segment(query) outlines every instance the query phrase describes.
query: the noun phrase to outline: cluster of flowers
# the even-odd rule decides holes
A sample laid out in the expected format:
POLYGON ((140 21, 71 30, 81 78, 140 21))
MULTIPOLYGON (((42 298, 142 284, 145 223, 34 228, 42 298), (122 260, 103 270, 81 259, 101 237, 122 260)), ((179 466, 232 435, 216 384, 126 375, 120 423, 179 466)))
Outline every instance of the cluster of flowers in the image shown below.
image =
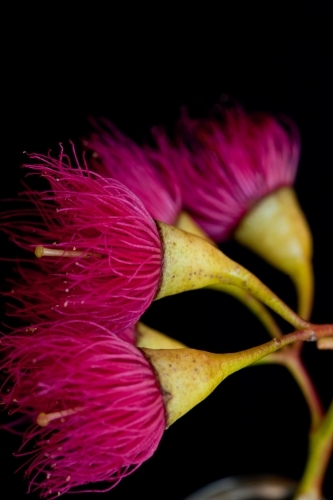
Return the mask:
POLYGON ((4 215, 0 227, 21 247, 37 255, 19 268, 19 279, 14 283, 10 313, 25 325, 2 337, 0 369, 7 374, 2 390, 3 403, 28 424, 23 447, 32 442, 35 447, 25 473, 31 478, 30 489, 38 489, 43 497, 54 497, 87 484, 107 481, 109 490, 154 453, 166 428, 209 394, 228 374, 295 340, 295 335, 270 342, 246 355, 211 355, 183 348, 181 344, 156 333, 137 322, 153 301, 174 293, 211 285, 233 294, 249 306, 249 297, 258 316, 264 321, 268 313, 261 302, 271 307, 297 329, 313 333, 313 326, 308 321, 312 302, 311 235, 292 188, 299 160, 300 142, 296 126, 287 118, 276 119, 265 114, 247 114, 239 107, 220 110, 214 118, 195 120, 184 114, 180 122, 176 141, 172 143, 160 129, 155 131, 156 147, 139 147, 104 120, 94 122, 94 132, 84 141, 89 160, 80 165, 74 153, 74 165, 63 151, 58 159, 35 154, 30 155, 29 173, 47 178, 50 187, 40 192, 26 188, 25 194, 31 205, 4 215), (220 252, 214 244, 232 236, 255 250, 292 277, 299 291, 299 315, 293 312, 253 275, 220 252), (203 376, 209 362, 209 376, 203 376))

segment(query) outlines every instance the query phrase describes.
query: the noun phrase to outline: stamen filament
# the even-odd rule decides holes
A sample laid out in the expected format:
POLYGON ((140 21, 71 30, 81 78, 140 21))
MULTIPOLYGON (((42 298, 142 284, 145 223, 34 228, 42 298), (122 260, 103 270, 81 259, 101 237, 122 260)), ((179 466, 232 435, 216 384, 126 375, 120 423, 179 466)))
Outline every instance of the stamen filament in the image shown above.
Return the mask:
POLYGON ((35 254, 37 258, 46 257, 67 257, 72 258, 77 257, 84 258, 88 258, 92 257, 101 258, 102 254, 89 252, 85 253, 81 251, 72 250, 68 251, 60 249, 51 248, 47 248, 43 246, 39 245, 35 249, 35 254))

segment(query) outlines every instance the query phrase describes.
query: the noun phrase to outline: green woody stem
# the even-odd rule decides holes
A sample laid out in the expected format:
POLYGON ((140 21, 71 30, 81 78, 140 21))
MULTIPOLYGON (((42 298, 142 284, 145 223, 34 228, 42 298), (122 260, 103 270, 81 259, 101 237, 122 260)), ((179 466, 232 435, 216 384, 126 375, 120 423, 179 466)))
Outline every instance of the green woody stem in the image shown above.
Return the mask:
MULTIPOLYGON (((259 363, 268 363, 273 362, 282 364, 288 368, 294 377, 300 388, 307 402, 311 417, 311 427, 309 435, 309 449, 308 456, 304 472, 295 495, 295 500, 322 500, 322 485, 330 457, 333 451, 333 400, 325 417, 322 406, 312 382, 299 356, 299 351, 296 351, 290 347, 282 351, 276 352, 259 361, 259 363)), ((325 336, 320 339, 324 340, 325 336)))
POLYGON ((303 476, 300 482, 295 496, 295 500, 322 500, 322 485, 330 457, 333 450, 333 399, 326 414, 326 415, 317 429, 310 434, 310 441, 308 458, 303 476))

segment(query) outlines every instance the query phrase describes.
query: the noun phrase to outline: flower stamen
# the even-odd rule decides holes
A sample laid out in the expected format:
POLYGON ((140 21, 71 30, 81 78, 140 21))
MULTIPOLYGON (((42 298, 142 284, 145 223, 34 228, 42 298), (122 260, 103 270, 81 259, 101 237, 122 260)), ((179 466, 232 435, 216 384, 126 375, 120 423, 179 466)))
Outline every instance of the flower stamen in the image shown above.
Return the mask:
POLYGON ((66 251, 61 249, 47 248, 39 244, 35 249, 35 254, 37 258, 53 256, 58 257, 68 257, 72 258, 73 257, 88 258, 92 257, 101 258, 102 256, 101 254, 94 252, 89 252, 85 253, 81 251, 72 250, 66 251))
POLYGON ((49 414, 42 412, 38 415, 36 422, 41 427, 45 427, 52 421, 60 418, 62 419, 65 417, 75 414, 82 409, 80 408, 76 408, 72 409, 64 410, 61 411, 49 413, 49 414))

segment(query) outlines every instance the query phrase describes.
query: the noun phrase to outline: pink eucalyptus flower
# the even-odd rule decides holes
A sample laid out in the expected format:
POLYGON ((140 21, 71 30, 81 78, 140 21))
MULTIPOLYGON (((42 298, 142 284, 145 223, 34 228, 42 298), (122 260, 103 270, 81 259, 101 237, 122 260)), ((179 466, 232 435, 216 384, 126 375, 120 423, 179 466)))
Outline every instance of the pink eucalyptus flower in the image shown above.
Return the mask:
POLYGON ((300 151, 300 140, 298 130, 290 119, 284 118, 279 121, 266 114, 247 114, 239 107, 228 109, 220 109, 221 119, 214 118, 201 120, 192 119, 184 112, 179 127, 178 150, 172 149, 164 134, 160 131, 156 131, 156 137, 162 153, 174 164, 180 179, 184 208, 213 240, 218 242, 228 238, 242 218, 254 204, 280 187, 292 185, 296 174, 300 151))
MULTIPOLYGON (((62 314, 58 307, 54 307, 54 299, 47 283, 47 276, 39 269, 35 269, 31 266, 26 269, 21 267, 17 269, 19 277, 17 281, 10 280, 13 287, 9 292, 3 294, 7 299, 7 316, 13 318, 19 319, 21 323, 26 325, 26 331, 34 331, 36 325, 47 324, 59 320, 62 314)), ((124 329, 117 329, 117 336, 123 340, 135 345, 136 337, 136 327, 132 325, 124 329)), ((80 309, 77 315, 80 320, 84 319, 89 321, 90 316, 80 309)), ((103 321, 105 327, 109 321, 103 321)), ((15 331, 15 327, 10 327, 11 331, 15 331)), ((72 316, 75 316, 74 311, 72 316)))
POLYGON ((106 118, 99 121, 91 120, 95 130, 88 139, 84 141, 84 146, 93 152, 88 164, 101 175, 112 177, 127 186, 142 202, 151 216, 155 219, 168 224, 174 224, 181 210, 181 203, 180 188, 176 176, 172 167, 160 153, 147 147, 141 148, 118 130, 106 118))
POLYGON ((39 174, 48 180, 51 189, 40 192, 27 190, 25 194, 32 202, 32 208, 18 210, 4 216, 1 226, 19 246, 32 251, 41 244, 36 255, 47 255, 18 271, 24 284, 17 292, 18 300, 27 312, 27 320, 33 322, 53 320, 51 311, 68 316, 101 320, 112 331, 119 332, 134 324, 156 296, 162 272, 162 245, 156 224, 137 197, 118 181, 104 178, 82 167, 73 168, 68 157, 62 153, 59 160, 36 154, 30 156, 37 164, 27 166, 32 173, 39 174))
POLYGON ((92 322, 76 321, 59 321, 47 326, 40 326, 28 334, 19 331, 2 338, 0 370, 7 372, 7 380, 2 388, 3 404, 17 415, 20 427, 27 425, 19 455, 30 455, 25 472, 30 479, 29 491, 39 490, 41 497, 55 498, 71 489, 105 481, 110 485, 97 484, 93 491, 103 491, 111 489, 124 477, 130 474, 154 453, 164 432, 166 424, 165 410, 162 393, 151 365, 139 350, 104 328, 92 322))

